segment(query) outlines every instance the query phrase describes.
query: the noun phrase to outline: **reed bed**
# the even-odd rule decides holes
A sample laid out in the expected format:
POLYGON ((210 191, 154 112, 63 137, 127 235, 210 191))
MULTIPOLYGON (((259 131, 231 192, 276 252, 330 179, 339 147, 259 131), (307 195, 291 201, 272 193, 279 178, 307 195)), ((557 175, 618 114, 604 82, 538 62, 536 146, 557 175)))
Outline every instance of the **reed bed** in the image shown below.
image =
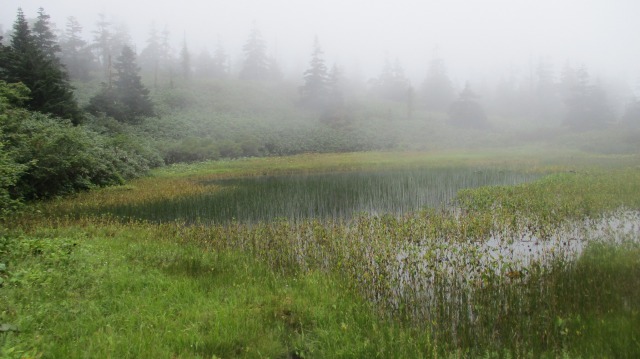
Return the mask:
POLYGON ((513 357, 567 356, 588 357, 632 357, 640 352, 640 305, 638 301, 640 270, 640 168, 556 173, 531 182, 531 174, 517 174, 505 170, 449 169, 376 171, 361 174, 317 174, 293 178, 271 177, 225 180, 210 177, 168 178, 161 184, 167 193, 152 194, 130 201, 125 198, 149 189, 119 189, 92 194, 105 199, 97 205, 76 199, 52 202, 33 213, 15 219, 11 226, 28 234, 42 227, 63 232, 72 227, 86 232, 89 237, 96 231, 116 237, 132 229, 149 240, 196 246, 208 253, 242 252, 250 255, 279 276, 300 278, 322 272, 340 279, 344 286, 369 302, 381 318, 403 325, 430 344, 424 351, 430 355, 513 357), (341 202, 349 211, 305 214, 297 204, 280 210, 278 202, 289 203, 294 198, 314 210, 331 205, 311 201, 309 191, 333 193, 340 188, 352 195, 341 202), (214 202, 222 201, 226 207, 239 200, 236 196, 263 202, 252 215, 223 214, 223 220, 215 220, 214 202), (360 188, 373 188, 384 204, 402 197, 399 207, 363 207, 347 202, 368 203, 360 188), (192 186, 178 190, 190 195, 170 195, 176 182, 192 186), (441 191, 429 198, 420 197, 420 191, 441 191), (273 215, 261 217, 266 208, 274 208, 273 215), (128 211, 122 210, 124 202, 133 204, 128 211), (406 205, 406 198, 423 199, 406 205), (387 193, 380 189, 393 183, 387 193), (455 183, 447 189, 438 185, 455 183), (427 187, 435 182, 437 190, 427 187))

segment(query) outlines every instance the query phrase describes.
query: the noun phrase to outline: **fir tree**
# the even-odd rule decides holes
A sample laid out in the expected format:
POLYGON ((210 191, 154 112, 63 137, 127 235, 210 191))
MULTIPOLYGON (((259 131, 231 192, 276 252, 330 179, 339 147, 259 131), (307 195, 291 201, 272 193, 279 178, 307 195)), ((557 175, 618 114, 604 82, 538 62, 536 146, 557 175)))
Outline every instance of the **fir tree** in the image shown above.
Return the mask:
POLYGON ((479 129, 486 129, 490 127, 484 109, 477 100, 478 96, 472 91, 468 83, 460 94, 458 99, 450 105, 449 114, 451 124, 460 127, 479 129))
POLYGON ((217 78, 221 78, 227 75, 229 71, 228 61, 228 57, 226 54, 224 49, 220 43, 218 43, 217 47, 212 59, 213 63, 213 75, 217 78))
POLYGON ((184 80, 189 80, 191 76, 191 57, 188 48, 186 39, 186 35, 183 39, 183 45, 180 54, 180 63, 182 72, 182 76, 184 80))
POLYGON ((254 21, 247 43, 244 45, 243 49, 245 56, 243 67, 240 73, 240 78, 246 80, 265 80, 269 78, 269 60, 266 53, 266 45, 254 21))
POLYGON ((390 61, 386 59, 381 73, 379 77, 372 81, 372 91, 378 96, 389 100, 400 101, 406 100, 410 89, 410 85, 408 80, 404 75, 404 71, 398 59, 392 66, 390 61))
POLYGON ((435 111, 446 111, 454 99, 455 95, 454 96, 453 86, 447 74, 445 64, 443 60, 437 57, 430 61, 427 75, 423 84, 422 89, 423 98, 427 109, 435 111))
POLYGON ((110 45, 113 34, 112 36, 110 29, 111 24, 107 20, 105 14, 101 13, 96 24, 96 30, 94 30, 94 41, 91 46, 95 51, 96 57, 101 65, 105 78, 109 78, 111 69, 111 50, 110 45))
POLYGON ((321 48, 317 36, 314 41, 313 49, 310 62, 309 67, 304 73, 304 85, 300 88, 301 102, 303 105, 313 108, 323 108, 326 104, 328 93, 328 75, 327 68, 324 62, 323 56, 323 52, 321 48))
MULTIPOLYGON (((4 66, 2 73, 2 79, 8 82, 22 82, 31 90, 31 97, 26 105, 31 110, 52 114, 59 117, 70 119, 75 125, 82 121, 83 116, 73 95, 73 89, 69 82, 68 75, 58 59, 50 51, 57 48, 57 44, 43 40, 50 38, 46 35, 52 31, 48 28, 48 21, 40 21, 39 29, 35 37, 30 30, 23 12, 19 8, 10 47, 4 50, 4 66)), ((42 17, 44 13, 41 9, 42 17)))
POLYGON ((575 130, 585 130, 605 127, 611 116, 606 98, 606 94, 601 84, 597 83, 591 85, 588 72, 585 67, 581 67, 576 70, 570 67, 566 67, 563 74, 562 85, 565 92, 565 104, 567 109, 564 124, 575 130))
POLYGON ((37 20, 34 25, 32 33, 33 33, 35 45, 46 55, 48 59, 55 62, 59 61, 57 57, 61 50, 58 44, 56 36, 51 29, 50 16, 44 12, 44 8, 39 8, 37 20))
POLYGON ((158 83, 158 79, 160 62, 160 55, 161 49, 160 38, 158 32, 156 28, 155 23, 152 23, 147 42, 147 46, 143 49, 139 56, 140 62, 142 69, 153 72, 154 78, 154 87, 157 87, 158 83))
POLYGON ((115 71, 115 75, 112 87, 104 83, 102 90, 90 100, 89 111, 93 113, 104 113, 122 122, 127 122, 132 123, 138 121, 141 117, 154 115, 153 104, 149 98, 149 91, 142 83, 139 73, 140 69, 136 63, 136 55, 132 49, 128 46, 124 46, 120 55, 113 66, 115 71))
POLYGON ((88 80, 90 70, 93 64, 93 56, 89 50, 87 43, 83 40, 81 35, 82 31, 82 27, 74 17, 69 17, 67 21, 66 27, 60 43, 61 53, 61 60, 66 67, 71 79, 88 80))

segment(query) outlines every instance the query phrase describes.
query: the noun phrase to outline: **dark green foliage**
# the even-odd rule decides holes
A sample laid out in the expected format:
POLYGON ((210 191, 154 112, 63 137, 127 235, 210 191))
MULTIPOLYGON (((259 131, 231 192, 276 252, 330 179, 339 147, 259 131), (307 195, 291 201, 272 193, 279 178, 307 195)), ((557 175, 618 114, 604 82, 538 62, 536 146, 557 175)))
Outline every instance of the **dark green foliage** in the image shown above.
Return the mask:
POLYGON ((449 111, 450 120, 451 124, 460 127, 472 128, 479 129, 485 129, 489 127, 486 115, 481 105, 476 101, 477 97, 467 83, 467 85, 460 95, 458 100, 453 103, 450 108, 449 111))
POLYGON ((139 122, 141 117, 154 115, 154 107, 149 97, 149 90, 142 84, 139 72, 139 68, 136 63, 136 55, 130 47, 124 46, 121 54, 114 65, 115 73, 115 78, 112 86, 104 84, 100 92, 90 100, 88 110, 92 113, 96 114, 103 113, 116 119, 122 122, 130 123, 139 122))
POLYGON ((16 21, 10 47, 4 48, 2 56, 3 63, 0 74, 0 78, 10 83, 23 82, 31 91, 30 98, 25 105, 31 110, 51 114, 63 118, 69 119, 75 124, 82 122, 83 116, 73 95, 73 89, 69 82, 66 72, 55 55, 58 49, 55 39, 48 26, 48 16, 41 10, 36 30, 33 35, 23 13, 19 9, 16 21))
POLYGON ((61 50, 56 36, 51 29, 50 16, 45 13, 43 8, 39 8, 37 20, 34 25, 32 31, 36 47, 42 51, 48 59, 54 62, 59 61, 57 57, 58 54, 61 50))
POLYGON ((108 168, 108 163, 101 163, 103 154, 95 144, 96 138, 92 138, 88 132, 79 127, 74 127, 59 121, 37 113, 24 112, 19 123, 13 123, 12 133, 7 134, 8 142, 13 144, 10 149, 15 153, 16 161, 27 166, 25 171, 16 184, 15 194, 27 199, 42 198, 72 192, 76 190, 90 188, 94 185, 104 185, 118 182, 122 180, 108 168))
POLYGON ((28 101, 28 89, 20 84, 10 84, 0 81, 0 170, 2 177, 0 184, 0 211, 4 212, 15 205, 15 200, 45 198, 99 186, 121 183, 124 179, 134 177, 159 164, 160 160, 155 151, 148 146, 146 141, 131 134, 131 129, 97 127, 91 123, 84 126, 74 126, 68 121, 52 117, 20 107, 22 103, 28 101))
MULTIPOLYGON (((24 170, 26 166, 15 162, 15 153, 7 149, 5 145, 5 137, 2 133, 0 140, 0 219, 15 209, 20 203, 10 194, 24 170)), ((20 105, 22 101, 26 100, 29 91, 23 84, 8 84, 0 80, 0 128, 4 128, 11 118, 17 115, 14 106, 20 105)))

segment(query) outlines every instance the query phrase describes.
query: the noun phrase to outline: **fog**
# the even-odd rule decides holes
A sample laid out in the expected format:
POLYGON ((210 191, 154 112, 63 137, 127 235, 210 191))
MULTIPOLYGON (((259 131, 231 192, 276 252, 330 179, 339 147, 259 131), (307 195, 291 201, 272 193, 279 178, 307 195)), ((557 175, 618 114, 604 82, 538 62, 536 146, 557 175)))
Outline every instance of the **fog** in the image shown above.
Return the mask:
POLYGON ((89 39, 100 12, 106 14, 110 20, 126 24, 139 51, 144 46, 152 22, 159 28, 168 27, 176 49, 185 36, 192 52, 197 54, 205 48, 212 52, 220 43, 236 63, 241 61, 243 44, 247 38, 251 25, 254 20, 267 43, 269 53, 277 60, 289 78, 300 77, 308 62, 314 36, 318 36, 328 64, 338 63, 348 76, 370 78, 378 74, 386 58, 399 61, 414 84, 419 84, 425 76, 428 61, 436 55, 444 59, 451 78, 459 88, 468 80, 482 81, 509 73, 526 73, 542 59, 558 67, 568 63, 587 66, 593 75, 624 79, 632 89, 637 86, 640 72, 640 50, 636 37, 640 30, 636 15, 640 13, 640 2, 633 0, 599 1, 585 0, 486 0, 482 1, 446 0, 419 1, 415 0, 360 0, 340 1, 276 0, 268 1, 246 0, 222 1, 187 0, 178 1, 130 0, 89 1, 81 0, 3 0, 0 4, 0 21, 4 31, 10 30, 18 7, 22 7, 27 17, 35 17, 41 5, 59 29, 63 29, 68 16, 75 16, 84 28, 84 35, 89 39))

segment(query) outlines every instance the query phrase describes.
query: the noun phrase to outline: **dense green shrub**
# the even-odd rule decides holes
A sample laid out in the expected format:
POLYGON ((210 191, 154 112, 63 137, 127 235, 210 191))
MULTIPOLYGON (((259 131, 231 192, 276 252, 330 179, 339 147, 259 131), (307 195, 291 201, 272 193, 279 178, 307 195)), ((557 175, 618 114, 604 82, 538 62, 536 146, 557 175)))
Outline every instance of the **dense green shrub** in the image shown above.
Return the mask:
POLYGON ((161 158, 149 144, 124 125, 114 124, 115 121, 103 118, 92 118, 86 125, 74 126, 70 121, 27 110, 20 106, 29 93, 21 84, 10 84, 0 82, 0 106, 2 111, 0 115, 0 172, 2 179, 0 183, 0 212, 4 213, 14 207, 17 200, 26 199, 46 198, 99 186, 122 183, 126 178, 132 178, 161 163, 161 158))

